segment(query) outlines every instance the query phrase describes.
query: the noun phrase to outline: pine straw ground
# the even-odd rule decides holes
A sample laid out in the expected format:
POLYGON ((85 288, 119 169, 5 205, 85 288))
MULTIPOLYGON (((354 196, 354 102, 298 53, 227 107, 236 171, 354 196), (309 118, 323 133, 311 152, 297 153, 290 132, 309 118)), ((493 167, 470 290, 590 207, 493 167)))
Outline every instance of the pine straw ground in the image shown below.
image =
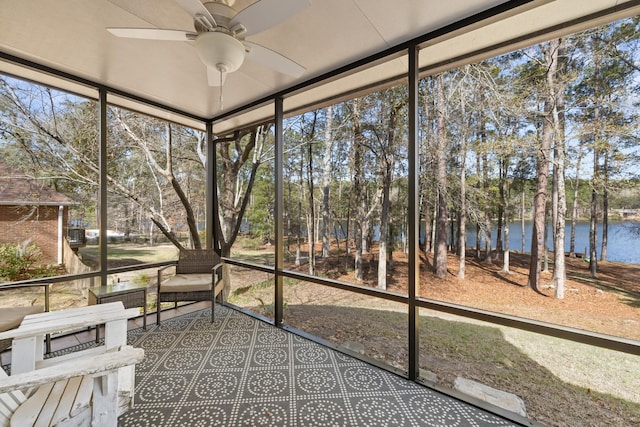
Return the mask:
MULTIPOLYGON (((640 425, 640 358, 509 328, 492 325, 425 310, 421 312, 421 365, 436 376, 431 378, 441 386, 452 387, 457 375, 521 396, 525 402, 529 417, 548 425, 561 426, 613 426, 640 425)), ((542 295, 528 288, 528 256, 512 252, 509 274, 503 273, 501 258, 489 263, 476 259, 468 253, 464 279, 457 278, 458 256, 448 255, 448 277, 439 280, 431 273, 432 257, 422 254, 420 296, 557 324, 640 340, 640 266, 601 261, 597 279, 589 278, 588 264, 579 258, 567 258, 567 278, 565 298, 560 300, 553 298, 552 273, 542 273, 542 295)), ((366 355, 402 368, 407 364, 407 320, 404 306, 375 298, 356 295, 332 288, 286 279, 284 289, 286 324, 338 344, 357 342, 364 345, 366 355)), ((235 268, 230 302, 269 315, 273 291, 266 276, 261 279, 253 272, 235 268)), ((317 274, 355 284, 353 272, 344 267, 353 263, 343 256, 333 256, 325 260, 317 258, 317 274)), ((400 251, 393 253, 394 267, 388 271, 388 291, 406 294, 407 259, 400 251)), ((374 286, 378 278, 375 249, 364 262, 365 279, 363 285, 374 286)), ((298 271, 308 272, 308 266, 303 264, 298 271)))

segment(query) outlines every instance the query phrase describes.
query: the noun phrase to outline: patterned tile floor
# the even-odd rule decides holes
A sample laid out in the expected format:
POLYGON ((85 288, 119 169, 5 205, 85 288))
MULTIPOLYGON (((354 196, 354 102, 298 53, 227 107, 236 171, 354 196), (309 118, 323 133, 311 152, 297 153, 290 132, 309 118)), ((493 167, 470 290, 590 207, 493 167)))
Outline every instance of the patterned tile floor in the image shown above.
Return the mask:
POLYGON ((228 308, 216 305, 216 321, 211 325, 209 309, 163 321, 161 326, 129 331, 131 344, 145 349, 145 359, 136 369, 136 406, 118 419, 120 426, 390 426, 511 426, 515 424, 362 362, 277 328, 228 308))

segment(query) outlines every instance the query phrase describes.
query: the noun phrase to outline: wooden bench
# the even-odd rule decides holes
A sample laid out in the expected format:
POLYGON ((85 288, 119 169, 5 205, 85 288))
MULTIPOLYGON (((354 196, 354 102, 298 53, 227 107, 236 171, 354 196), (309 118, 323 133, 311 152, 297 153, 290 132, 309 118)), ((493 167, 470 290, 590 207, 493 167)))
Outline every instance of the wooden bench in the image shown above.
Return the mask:
POLYGON ((0 368, 0 426, 14 426, 18 427, 37 426, 116 426, 118 413, 118 370, 139 363, 144 358, 144 350, 126 346, 114 351, 95 356, 77 358, 26 373, 8 376, 0 368))
POLYGON ((0 393, 5 392, 0 407, 8 426, 8 420, 17 420, 15 425, 49 425, 51 419, 64 420, 57 425, 90 425, 116 425, 117 416, 133 404, 135 364, 143 358, 143 351, 126 347, 127 329, 127 320, 140 314, 137 308, 125 310, 121 302, 105 304, 26 316, 18 328, 0 333, 0 339, 12 339, 11 377, 0 378, 0 393), (43 342, 46 334, 77 330, 105 324, 105 341, 104 345, 44 360, 43 342))

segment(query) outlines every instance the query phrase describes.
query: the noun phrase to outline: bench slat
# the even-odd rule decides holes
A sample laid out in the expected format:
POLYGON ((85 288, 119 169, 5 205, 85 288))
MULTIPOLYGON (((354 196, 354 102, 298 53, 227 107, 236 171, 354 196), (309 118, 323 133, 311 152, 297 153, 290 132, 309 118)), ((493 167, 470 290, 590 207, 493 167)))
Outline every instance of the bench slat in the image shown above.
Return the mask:
MULTIPOLYGON (((0 426, 4 426, 9 425, 9 421, 13 413, 20 405, 26 401, 26 397, 20 390, 13 390, 9 392, 0 394, 0 426)), ((0 368, 0 380, 3 380, 9 377, 4 370, 0 368)))
POLYGON ((55 383, 49 383, 39 387, 37 391, 15 411, 11 419, 11 426, 19 427, 30 426, 35 423, 40 414, 40 411, 47 399, 55 383))
POLYGON ((65 379, 60 381, 55 382, 40 411, 40 413, 36 421, 33 426, 36 427, 48 427, 52 425, 51 420, 58 407, 59 397, 63 394, 69 380, 65 379))
POLYGON ((51 419, 51 425, 57 425, 61 422, 69 418, 71 410, 81 383, 84 377, 73 377, 68 380, 65 390, 58 403, 57 408, 51 419))
POLYGON ((41 323, 47 323, 56 321, 60 319, 74 319, 81 318, 88 315, 103 316, 108 316, 114 313, 122 311, 124 307, 121 303, 117 302, 109 304, 105 304, 98 306, 89 306, 77 307, 70 309, 40 313, 25 316, 20 326, 23 327, 32 327, 41 323))
POLYGON ((114 311, 103 313, 86 313, 80 316, 63 317, 63 316, 51 318, 47 321, 43 321, 23 323, 19 328, 4 332, 0 332, 0 339, 6 339, 8 338, 17 339, 29 337, 36 335, 44 335, 53 331, 60 332, 68 330, 80 329, 90 326, 102 324, 118 320, 123 320, 138 316, 140 314, 138 308, 132 308, 130 309, 114 311))
POLYGON ((71 360, 52 366, 20 374, 10 376, 0 383, 0 393, 36 386, 57 381, 71 377, 76 376, 93 374, 115 370, 121 367, 136 364, 143 360, 144 354, 144 350, 127 346, 119 350, 96 356, 91 359, 71 360))
POLYGON ((70 416, 73 417, 77 416, 83 409, 89 405, 90 401, 93 391, 93 386, 94 380, 91 376, 87 375, 82 377, 82 381, 78 389, 78 393, 77 394, 70 412, 70 416))
POLYGON ((65 317, 69 317, 91 313, 108 313, 117 310, 121 310, 125 307, 121 302, 114 302, 105 304, 90 306, 84 306, 76 307, 59 311, 52 311, 25 316, 24 321, 28 323, 32 322, 36 322, 40 319, 54 319, 61 316, 65 317))

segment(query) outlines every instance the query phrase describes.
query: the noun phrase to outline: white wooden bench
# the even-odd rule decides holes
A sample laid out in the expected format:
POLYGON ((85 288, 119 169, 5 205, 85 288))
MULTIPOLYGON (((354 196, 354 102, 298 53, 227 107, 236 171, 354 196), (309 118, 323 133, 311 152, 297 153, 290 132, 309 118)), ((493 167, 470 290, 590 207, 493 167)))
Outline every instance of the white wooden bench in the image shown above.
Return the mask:
POLYGON ((0 368, 0 426, 14 426, 18 427, 35 426, 116 426, 118 413, 118 370, 142 361, 145 353, 142 349, 125 346, 118 350, 91 357, 77 358, 29 372, 8 376, 0 368))
MULTIPOLYGON (((1 399, 0 411, 5 414, 5 420, 16 420, 18 426, 39 425, 51 425, 51 419, 72 420, 69 425, 116 425, 118 415, 133 403, 134 379, 134 365, 143 358, 143 351, 126 347, 127 320, 140 314, 137 308, 125 310, 121 302, 105 304, 26 316, 18 328, 0 333, 0 339, 12 339, 11 377, 0 378, 0 392, 6 392, 1 399), (81 329, 105 324, 105 345, 44 360, 44 337, 48 334, 81 329), (36 412, 32 405, 39 408, 35 422, 31 414, 36 412)), ((61 421, 57 425, 66 425, 61 421)))

